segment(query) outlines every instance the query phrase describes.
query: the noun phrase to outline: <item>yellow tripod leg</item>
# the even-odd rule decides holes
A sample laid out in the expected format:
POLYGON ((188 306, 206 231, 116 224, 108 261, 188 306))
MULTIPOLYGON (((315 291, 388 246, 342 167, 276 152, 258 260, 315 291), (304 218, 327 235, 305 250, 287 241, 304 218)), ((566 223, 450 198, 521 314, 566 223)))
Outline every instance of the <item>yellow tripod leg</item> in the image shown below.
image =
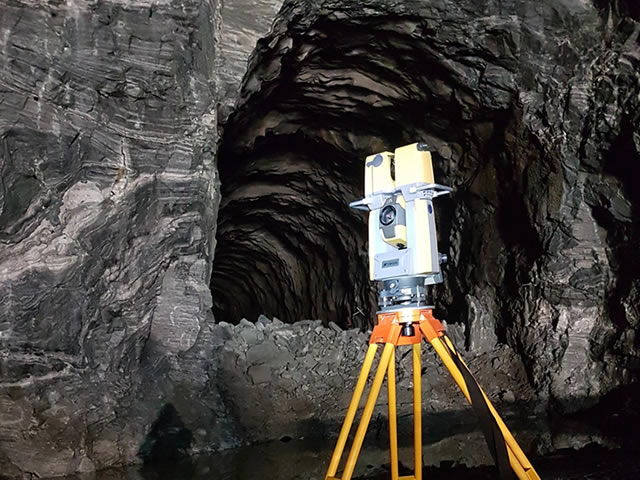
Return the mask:
POLYGON ((414 474, 415 480, 422 480, 422 417, 421 366, 421 344, 413 344, 413 369, 414 409, 414 474))
MULTIPOLYGON (((526 456, 490 401, 484 391, 480 388, 482 394, 488 407, 504 437, 506 443, 511 465, 518 476, 523 479, 530 480, 541 480, 526 456)), ((449 339, 445 337, 445 340, 450 351, 455 352, 455 348, 449 339)), ((462 364, 468 369, 465 362, 461 359, 462 364)))
POLYGON ((388 411, 389 427, 390 449, 391 475, 392 480, 398 480, 399 476, 398 451, 397 426, 397 412, 396 389, 395 362, 395 348, 392 352, 388 368, 387 380, 388 392, 388 411))
POLYGON ((366 384, 367 379, 373 363, 377 349, 377 344, 370 344, 350 403, 333 453, 325 480, 335 476, 343 453, 346 442, 354 420, 360 400, 366 384))
MULTIPOLYGON (((540 480, 539 476, 517 443, 515 439, 495 409, 482 389, 480 389, 488 407, 504 437, 507 446, 507 450, 510 464, 514 472, 520 480, 540 480)), ((452 343, 445 337, 436 337, 430 342, 466 398, 471 403, 470 395, 462 374, 451 357, 449 351, 454 352, 456 351, 452 343)))
POLYGON ((358 426, 350 452, 346 462, 345 469, 341 480, 350 480, 352 476, 355 466, 373 411, 382 384, 388 367, 391 356, 394 352, 395 347, 393 343, 386 343, 384 348, 376 374, 374 378, 368 398, 363 411, 362 417, 358 426))

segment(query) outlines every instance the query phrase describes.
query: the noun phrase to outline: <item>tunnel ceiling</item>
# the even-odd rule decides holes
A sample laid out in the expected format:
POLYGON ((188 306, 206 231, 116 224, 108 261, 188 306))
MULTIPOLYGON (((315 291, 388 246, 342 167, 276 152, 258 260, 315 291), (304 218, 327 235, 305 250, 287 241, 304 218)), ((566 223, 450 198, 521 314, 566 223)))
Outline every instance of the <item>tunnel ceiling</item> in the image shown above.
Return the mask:
POLYGON ((428 142, 434 152, 437 181, 454 186, 454 197, 437 201, 440 250, 450 257, 436 300, 440 315, 463 328, 468 349, 484 349, 502 340, 522 353, 534 382, 550 390, 561 387, 564 365, 579 365, 591 378, 576 389, 576 395, 588 395, 588 389, 623 382, 634 368, 621 342, 636 348, 637 314, 625 307, 637 293, 638 262, 619 262, 623 251, 637 239, 638 223, 631 215, 638 202, 626 178, 637 168, 638 97, 637 25, 624 5, 559 5, 555 2, 468 2, 425 4, 421 2, 361 2, 354 8, 336 1, 311 6, 305 2, 287 2, 268 37, 260 42, 251 59, 238 106, 225 127, 219 159, 222 196, 212 281, 215 317, 234 322, 244 317, 253 320, 262 313, 290 322, 315 317, 347 327, 371 324, 375 310, 375 292, 367 277, 365 214, 350 210, 347 203, 362 197, 364 156, 416 141, 428 142), (619 368, 613 381, 607 372, 619 368))

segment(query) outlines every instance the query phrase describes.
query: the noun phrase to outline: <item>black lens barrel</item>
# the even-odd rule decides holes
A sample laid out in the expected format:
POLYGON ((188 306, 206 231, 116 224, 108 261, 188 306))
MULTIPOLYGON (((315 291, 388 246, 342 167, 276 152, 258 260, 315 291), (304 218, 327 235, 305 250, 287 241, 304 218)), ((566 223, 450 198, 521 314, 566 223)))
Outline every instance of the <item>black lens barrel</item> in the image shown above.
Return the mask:
POLYGON ((389 226, 395 221, 397 214, 395 207, 391 205, 388 205, 381 209, 379 222, 384 226, 389 226))

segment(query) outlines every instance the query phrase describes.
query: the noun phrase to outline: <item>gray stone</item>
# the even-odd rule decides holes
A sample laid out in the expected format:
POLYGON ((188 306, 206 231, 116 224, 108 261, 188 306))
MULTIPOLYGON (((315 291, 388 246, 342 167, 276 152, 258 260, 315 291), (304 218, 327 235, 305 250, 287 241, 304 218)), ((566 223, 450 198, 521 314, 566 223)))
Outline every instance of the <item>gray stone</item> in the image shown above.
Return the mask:
POLYGON ((270 367, 266 365, 261 364, 257 365, 254 365, 249 368, 248 374, 254 384, 269 383, 272 378, 272 371, 270 367))
MULTIPOLYGON (((284 348, 278 349, 268 340, 248 346, 247 356, 241 354, 245 347, 238 342, 229 342, 213 350, 212 357, 220 360, 216 366, 216 378, 220 387, 225 393, 226 404, 243 434, 243 441, 252 443, 276 439, 291 434, 291 426, 295 424, 298 437, 315 438, 324 431, 318 426, 329 426, 336 431, 343 417, 367 350, 368 336, 353 330, 346 331, 353 340, 345 342, 333 342, 330 333, 334 331, 329 327, 315 327, 313 331, 300 332, 297 324, 278 326, 268 324, 265 331, 268 339, 276 331, 297 332, 292 335, 282 335, 284 348), (294 346, 301 341, 305 347, 301 350, 294 346), (229 354, 232 361, 224 360, 229 354)), ((530 386, 520 358, 507 346, 501 345, 485 352, 468 352, 466 360, 489 396, 511 412, 526 416, 529 407, 537 402, 534 390, 530 386)), ((423 408, 437 416, 460 410, 471 416, 466 402, 430 346, 426 343, 423 347, 423 382, 424 387, 423 408)), ((397 373, 399 416, 405 418, 413 411, 412 398, 412 357, 410 348, 400 347, 398 351, 397 373)), ((386 423, 385 392, 379 399, 379 414, 372 431, 386 423)), ((243 336, 243 330, 255 330, 248 326, 235 326, 238 336, 243 336)), ((401 430, 409 436, 410 429, 408 424, 401 430)), ((548 435, 544 431, 531 435, 548 435)))
MULTIPOLYGON (((14 477, 63 475, 153 458, 158 439, 167 434, 187 439, 175 454, 191 454, 291 435, 309 436, 341 419, 367 345, 369 328, 375 318, 375 286, 367 279, 366 217, 346 206, 362 195, 362 160, 367 154, 423 139, 434 146, 437 179, 456 187, 456 197, 437 203, 441 245, 450 260, 435 300, 460 348, 469 347, 468 361, 492 398, 516 399, 514 410, 560 406, 560 413, 595 405, 608 391, 623 390, 638 377, 638 295, 640 227, 633 215, 640 203, 635 185, 640 161, 638 18, 620 2, 572 2, 511 0, 405 1, 392 0, 251 2, 114 0, 86 1, 4 0, 0 22, 0 472, 14 477), (282 325, 306 318, 322 319, 292 326, 282 325), (212 304, 219 318, 232 323, 213 323, 212 304), (331 321, 345 329, 324 328, 331 321)), ((457 411, 466 407, 438 361, 425 345, 425 411, 457 411)), ((397 368, 401 414, 409 410, 410 356, 400 356, 397 368)))
POLYGON ((269 339, 265 339, 264 341, 256 345, 250 347, 247 351, 246 358, 249 365, 263 364, 277 362, 281 355, 281 352, 273 341, 269 339))
POLYGON ((195 436, 188 453, 219 448, 238 442, 214 383, 210 383, 211 350, 225 336, 225 328, 217 330, 221 337, 212 337, 210 274, 220 193, 215 154, 219 137, 219 104, 232 105, 256 39, 267 31, 278 4, 271 2, 245 20, 215 0, 67 2, 6 0, 0 9, 0 330, 0 475, 46 477, 140 461, 141 445, 153 447, 150 429, 167 404, 172 406, 186 431, 204 427, 206 434, 195 436))
POLYGON ((435 289, 435 303, 459 345, 483 352, 505 343, 521 355, 534 386, 563 411, 579 410, 597 403, 607 392, 628 387, 629 369, 638 375, 638 347, 628 343, 637 330, 631 320, 632 284, 640 275, 640 264, 635 251, 640 243, 640 227, 633 214, 640 206, 634 179, 639 175, 640 88, 639 25, 636 11, 617 2, 572 2, 509 0, 418 1, 360 0, 356 2, 288 0, 265 41, 260 42, 251 60, 236 109, 226 125, 218 159, 225 200, 221 207, 218 252, 212 275, 212 290, 229 283, 229 272, 240 272, 245 284, 218 292, 215 308, 223 317, 238 317, 258 309, 292 322, 300 318, 320 318, 344 327, 371 327, 376 315, 375 286, 367 279, 366 216, 346 206, 362 196, 363 157, 422 139, 433 146, 437 180, 455 187, 455 195, 435 202, 441 247, 450 260, 444 267, 445 284, 435 289), (266 265, 257 269, 234 260, 253 255, 266 265), (258 297, 249 302, 241 291, 246 289, 258 297))
POLYGON ((469 314, 470 332, 468 336, 470 340, 469 348, 471 351, 482 352, 494 349, 498 341, 495 331, 495 322, 491 315, 496 309, 492 303, 493 299, 489 296, 483 296, 480 298, 470 295, 465 298, 469 309, 469 314))

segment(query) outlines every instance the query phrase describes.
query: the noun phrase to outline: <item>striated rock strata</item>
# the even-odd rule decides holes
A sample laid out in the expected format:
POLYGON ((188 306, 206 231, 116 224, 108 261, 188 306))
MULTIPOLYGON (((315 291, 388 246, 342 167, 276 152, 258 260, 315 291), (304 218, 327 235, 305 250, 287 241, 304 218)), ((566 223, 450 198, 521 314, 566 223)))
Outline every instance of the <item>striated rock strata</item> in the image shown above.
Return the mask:
MULTIPOLYGON (((493 397, 508 404, 547 406, 560 413, 596 404, 602 396, 637 379, 640 286, 638 195, 632 184, 639 171, 639 11, 631 1, 474 0, 438 1, 357 0, 352 2, 296 0, 281 1, 149 0, 1 0, 0 15, 0 473, 12 477, 47 477, 143 460, 172 460, 182 455, 283 436, 322 434, 340 418, 344 400, 334 392, 352 383, 365 335, 313 324, 214 324, 212 305, 220 321, 255 320, 261 311, 291 322, 307 317, 347 326, 367 326, 373 318, 375 291, 366 280, 365 219, 346 205, 361 195, 363 155, 422 139, 434 146, 438 179, 457 188, 455 198, 439 201, 441 248, 451 258, 437 300, 441 316, 449 320, 493 397), (494 383, 492 367, 513 376, 494 383)), ((433 374, 424 409, 457 411, 459 404, 435 393, 452 387, 433 374)))
POLYGON ((237 443, 208 375, 213 320, 209 284, 219 196, 219 182, 215 163, 219 102, 232 103, 255 39, 267 30, 275 5, 264 1, 265 20, 260 20, 260 3, 250 23, 228 18, 218 2, 202 0, 166 1, 129 0, 93 1, 67 0, 57 1, 3 0, 0 4, 0 280, 0 475, 51 476, 137 461, 148 453, 145 440, 158 418, 173 410, 194 433, 192 450, 226 447, 237 443))
POLYGON ((268 38, 259 43, 244 84, 238 109, 228 123, 220 150, 222 189, 217 251, 212 280, 215 310, 225 319, 254 318, 262 311, 290 322, 301 318, 324 318, 344 326, 369 324, 375 315, 374 293, 366 277, 365 215, 347 209, 347 203, 362 196, 362 160, 365 155, 420 140, 433 146, 437 179, 456 188, 454 196, 435 201, 439 218, 440 248, 450 259, 436 299, 441 316, 466 328, 465 344, 474 352, 488 349, 505 342, 521 355, 533 385, 564 412, 595 404, 605 393, 628 385, 638 377, 638 300, 640 269, 634 250, 640 242, 639 197, 632 181, 640 172, 640 24, 635 2, 577 2, 498 0, 480 2, 473 0, 428 2, 380 0, 310 2, 295 0, 287 2, 268 38))

